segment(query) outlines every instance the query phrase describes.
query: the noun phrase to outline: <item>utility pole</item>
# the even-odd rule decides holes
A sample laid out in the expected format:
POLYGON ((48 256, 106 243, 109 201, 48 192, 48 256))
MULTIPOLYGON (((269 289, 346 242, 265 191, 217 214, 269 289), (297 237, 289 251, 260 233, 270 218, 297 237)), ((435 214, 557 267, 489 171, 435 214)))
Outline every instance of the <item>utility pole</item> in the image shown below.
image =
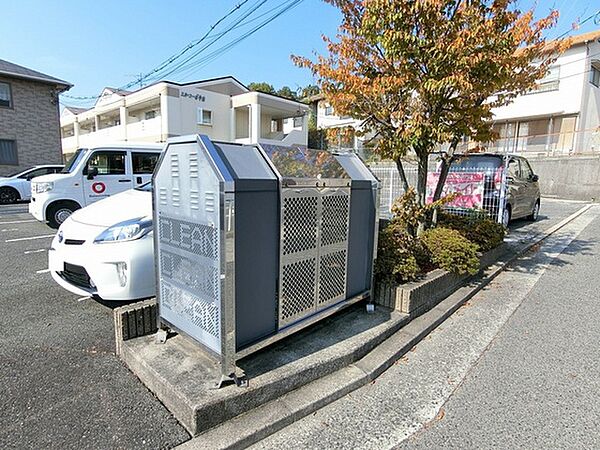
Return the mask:
POLYGON ((126 76, 131 77, 135 77, 136 81, 136 83, 134 84, 138 84, 140 89, 141 88, 144 86, 144 74, 142 73, 138 73, 136 74, 126 74, 126 76))

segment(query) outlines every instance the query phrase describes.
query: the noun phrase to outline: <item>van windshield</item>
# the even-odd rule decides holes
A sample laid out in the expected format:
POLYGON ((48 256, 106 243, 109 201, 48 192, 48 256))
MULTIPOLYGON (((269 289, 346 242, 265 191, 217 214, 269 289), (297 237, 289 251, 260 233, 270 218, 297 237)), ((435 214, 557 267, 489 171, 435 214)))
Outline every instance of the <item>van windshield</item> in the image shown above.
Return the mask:
POLYGON ((77 149, 75 153, 74 153, 61 171, 60 173, 71 173, 79 163, 85 153, 86 153, 87 149, 83 148, 79 148, 81 149, 77 149))
POLYGON ((503 160, 502 156, 482 155, 457 155, 450 166, 450 171, 486 170, 494 170, 503 166, 503 160))

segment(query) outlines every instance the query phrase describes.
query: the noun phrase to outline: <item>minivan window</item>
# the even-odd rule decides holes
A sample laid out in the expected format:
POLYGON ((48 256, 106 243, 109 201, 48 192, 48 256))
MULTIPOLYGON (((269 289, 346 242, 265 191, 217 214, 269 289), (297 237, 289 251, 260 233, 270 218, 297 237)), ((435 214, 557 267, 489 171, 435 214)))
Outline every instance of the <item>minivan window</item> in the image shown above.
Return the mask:
POLYGON ((98 151, 93 153, 93 154, 88 161, 84 173, 89 173, 89 168, 97 168, 98 172, 98 175, 121 175, 125 174, 125 161, 126 153, 119 151, 98 151))
POLYGON ((507 173, 508 177, 517 178, 521 178, 521 174, 519 162, 517 159, 511 159, 508 164, 508 169, 507 173))
POLYGON ((482 156, 466 155, 464 156, 457 156, 453 161, 450 167, 450 171, 465 171, 470 169, 479 170, 495 170, 503 165, 502 157, 490 156, 482 156))
POLYGON ((521 170, 522 178, 528 180, 533 176, 533 172, 527 160, 521 160, 521 170))
POLYGON ((159 153, 137 152, 132 152, 132 165, 134 174, 152 174, 153 172, 159 157, 159 153))
POLYGON ((71 173, 74 169, 79 163, 86 150, 87 149, 81 148, 76 150, 76 151, 69 160, 66 164, 64 168, 59 172, 61 173, 71 173))

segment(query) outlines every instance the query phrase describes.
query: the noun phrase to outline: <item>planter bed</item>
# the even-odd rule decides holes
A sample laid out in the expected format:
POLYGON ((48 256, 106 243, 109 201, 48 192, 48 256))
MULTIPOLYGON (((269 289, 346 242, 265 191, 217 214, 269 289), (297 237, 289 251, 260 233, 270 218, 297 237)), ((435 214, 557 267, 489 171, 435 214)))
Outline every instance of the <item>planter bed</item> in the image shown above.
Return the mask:
MULTIPOLYGON (((416 317, 433 308, 442 300, 469 282, 474 275, 461 275, 449 272, 442 269, 435 269, 425 275, 419 280, 402 284, 398 284, 386 282, 379 282, 375 284, 374 300, 376 304, 416 317)), ((480 271, 495 262, 507 249, 504 243, 480 256, 480 271)))

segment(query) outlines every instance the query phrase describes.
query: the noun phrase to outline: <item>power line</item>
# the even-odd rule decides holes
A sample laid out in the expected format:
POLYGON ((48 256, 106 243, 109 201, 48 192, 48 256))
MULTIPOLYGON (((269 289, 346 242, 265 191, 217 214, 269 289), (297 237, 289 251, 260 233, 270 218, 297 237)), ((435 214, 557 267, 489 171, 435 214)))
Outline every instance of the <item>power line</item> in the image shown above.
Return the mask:
POLYGON ((231 31, 232 31, 234 26, 237 25, 252 14, 263 5, 265 4, 267 0, 262 0, 254 4, 255 5, 251 7, 250 11, 246 12, 242 18, 237 21, 234 25, 225 30, 222 34, 211 41, 199 49, 186 59, 184 61, 180 62, 173 68, 171 68, 165 73, 160 74, 160 78, 166 77, 174 73, 179 69, 192 60, 208 48, 218 40, 231 31))
MULTIPOLYGON (((237 4, 228 12, 210 27, 209 29, 200 39, 193 41, 177 53, 168 58, 156 67, 136 81, 127 84, 118 89, 125 90, 145 80, 174 62, 190 50, 200 44, 206 39, 207 39, 213 30, 226 19, 236 12, 245 4, 250 0, 243 0, 237 4)), ((66 94, 61 94, 63 97, 75 100, 96 100, 100 98, 100 95, 92 96, 73 96, 66 94)))
POLYGON ((273 15, 233 41, 221 47, 206 55, 200 59, 182 67, 181 70, 185 71, 185 76, 189 76, 197 70, 203 68, 208 64, 258 31, 283 14, 300 4, 303 0, 290 0, 284 8, 273 15))

